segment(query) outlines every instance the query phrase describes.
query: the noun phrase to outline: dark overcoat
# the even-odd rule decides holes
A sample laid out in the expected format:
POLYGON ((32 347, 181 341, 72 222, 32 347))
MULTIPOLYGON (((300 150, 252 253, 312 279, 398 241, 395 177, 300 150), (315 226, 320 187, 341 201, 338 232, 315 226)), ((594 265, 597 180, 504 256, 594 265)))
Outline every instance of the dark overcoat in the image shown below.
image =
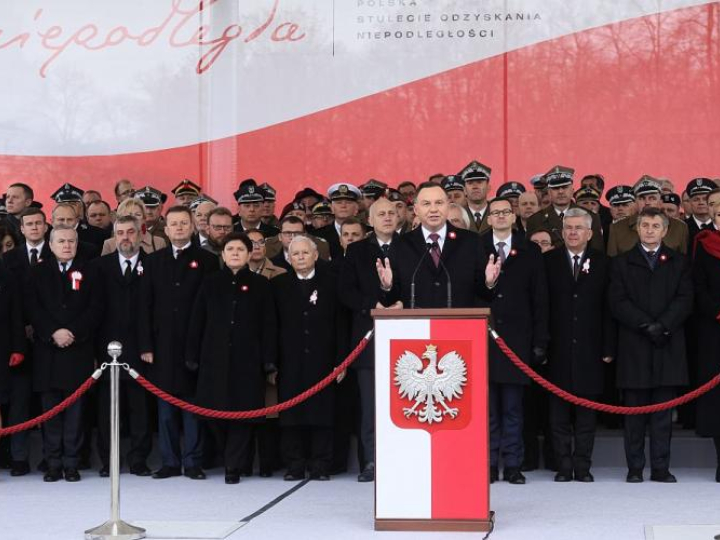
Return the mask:
POLYGON ((0 395, 8 391, 10 380, 9 371, 16 368, 10 368, 9 361, 11 353, 26 354, 26 344, 22 308, 22 291, 19 280, 4 264, 0 264, 0 330, 0 379, 0 395))

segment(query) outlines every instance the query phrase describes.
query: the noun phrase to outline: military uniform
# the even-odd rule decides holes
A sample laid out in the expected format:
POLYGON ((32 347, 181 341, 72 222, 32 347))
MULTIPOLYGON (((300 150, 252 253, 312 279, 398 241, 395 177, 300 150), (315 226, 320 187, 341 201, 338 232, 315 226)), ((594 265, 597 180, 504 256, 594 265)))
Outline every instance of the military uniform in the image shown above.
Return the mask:
MULTIPOLYGON (((562 219, 556 210, 551 206, 535 213, 527 220, 526 233, 528 238, 537 231, 542 230, 546 230, 550 233, 553 244, 556 248, 564 246, 564 242, 562 238, 562 230, 563 224, 562 219)), ((599 217, 597 214, 589 213, 592 218, 592 227, 593 235, 590 241, 590 247, 599 251, 604 251, 604 244, 599 217)), ((572 204, 567 208, 580 208, 576 205, 572 204)))
MULTIPOLYGON (((610 228, 607 252, 609 256, 613 257, 631 250, 638 243, 638 234, 636 230, 637 222, 637 216, 630 216, 612 224, 610 228)), ((688 227, 683 221, 671 218, 669 218, 668 232, 663 241, 666 246, 683 254, 687 254, 688 238, 688 227)))

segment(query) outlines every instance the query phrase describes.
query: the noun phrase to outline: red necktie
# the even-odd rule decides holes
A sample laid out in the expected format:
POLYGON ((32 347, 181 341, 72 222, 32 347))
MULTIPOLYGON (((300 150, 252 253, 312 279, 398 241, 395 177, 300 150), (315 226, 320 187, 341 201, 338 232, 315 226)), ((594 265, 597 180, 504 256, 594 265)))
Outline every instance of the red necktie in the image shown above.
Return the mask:
POLYGON ((437 233, 431 233, 428 237, 431 242, 432 242, 432 246, 430 250, 430 254, 435 265, 437 267, 439 266, 441 254, 440 247, 438 242, 440 237, 437 233))

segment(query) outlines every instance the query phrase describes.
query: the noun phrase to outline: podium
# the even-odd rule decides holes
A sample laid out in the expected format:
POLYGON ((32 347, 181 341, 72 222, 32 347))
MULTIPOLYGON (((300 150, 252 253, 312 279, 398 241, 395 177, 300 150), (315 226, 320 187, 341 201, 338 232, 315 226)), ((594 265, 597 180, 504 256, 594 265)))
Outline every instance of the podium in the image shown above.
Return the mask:
POLYGON ((489 531, 493 525, 489 505, 488 336, 487 329, 488 309, 402 309, 372 311, 375 323, 376 452, 375 501, 375 529, 399 531, 489 531))

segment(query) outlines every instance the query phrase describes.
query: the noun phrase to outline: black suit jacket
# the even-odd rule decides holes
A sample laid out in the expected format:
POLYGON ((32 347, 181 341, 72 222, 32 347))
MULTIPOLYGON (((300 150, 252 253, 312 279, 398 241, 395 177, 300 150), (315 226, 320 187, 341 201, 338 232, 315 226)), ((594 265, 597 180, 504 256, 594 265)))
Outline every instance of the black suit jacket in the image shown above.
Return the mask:
POLYGON ((338 233, 334 221, 328 225, 318 229, 312 233, 316 236, 325 239, 328 243, 329 246, 331 259, 341 258, 343 255, 343 251, 338 233))
MULTIPOLYGON (((429 253, 419 262, 428 249, 421 226, 414 230, 398 238, 391 262, 393 273, 393 289, 382 297, 387 306, 400 299, 406 309, 411 307, 411 285, 415 271, 415 308, 447 308, 447 277, 441 265, 435 266, 429 253)), ((485 267, 487 263, 487 257, 479 236, 472 232, 456 228, 448 223, 445 241, 441 253, 441 258, 449 274, 452 287, 452 308, 477 307, 492 296, 485 286, 485 267)))
POLYGON ((0 335, 0 393, 6 392, 9 388, 9 379, 10 369, 15 370, 23 365, 10 368, 9 361, 11 353, 25 353, 26 344, 21 303, 21 290, 19 278, 4 265, 0 263, 0 327, 2 331, 0 335))

